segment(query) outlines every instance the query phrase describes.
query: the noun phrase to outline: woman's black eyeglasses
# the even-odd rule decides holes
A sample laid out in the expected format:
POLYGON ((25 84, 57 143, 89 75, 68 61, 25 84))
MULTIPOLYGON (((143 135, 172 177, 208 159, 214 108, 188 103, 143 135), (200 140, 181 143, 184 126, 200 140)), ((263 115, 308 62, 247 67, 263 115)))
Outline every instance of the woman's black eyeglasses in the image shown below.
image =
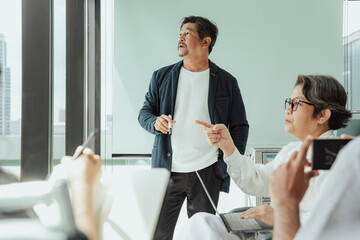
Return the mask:
POLYGON ((296 111, 300 102, 303 103, 314 106, 315 105, 309 102, 304 101, 300 99, 294 99, 288 98, 286 99, 285 100, 285 109, 287 109, 290 105, 292 110, 292 111, 296 111))

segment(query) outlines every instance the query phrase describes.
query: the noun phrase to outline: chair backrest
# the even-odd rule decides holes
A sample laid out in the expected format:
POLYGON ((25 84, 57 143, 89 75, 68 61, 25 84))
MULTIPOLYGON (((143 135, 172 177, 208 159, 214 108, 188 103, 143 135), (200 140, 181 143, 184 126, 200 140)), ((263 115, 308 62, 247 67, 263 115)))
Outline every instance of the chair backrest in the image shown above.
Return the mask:
MULTIPOLYGON (((16 211, 32 208, 39 204, 54 205, 58 206, 58 215, 60 220, 59 224, 45 231, 52 232, 50 231, 63 233, 63 235, 59 234, 59 236, 72 236, 76 234, 76 229, 72 210, 71 203, 66 181, 64 180, 60 180, 52 184, 45 181, 33 182, 17 183, 2 185, 0 185, 0 212, 9 213, 16 211)), ((28 225, 34 225, 34 219, 17 219, 17 224, 21 223, 23 226, 28 225)), ((2 219, 0 222, 3 226, 8 226, 10 219, 2 219)), ((17 233, 14 231, 12 239, 17 239, 16 237, 17 233)), ((47 228, 45 221, 44 224, 44 228, 47 228)))

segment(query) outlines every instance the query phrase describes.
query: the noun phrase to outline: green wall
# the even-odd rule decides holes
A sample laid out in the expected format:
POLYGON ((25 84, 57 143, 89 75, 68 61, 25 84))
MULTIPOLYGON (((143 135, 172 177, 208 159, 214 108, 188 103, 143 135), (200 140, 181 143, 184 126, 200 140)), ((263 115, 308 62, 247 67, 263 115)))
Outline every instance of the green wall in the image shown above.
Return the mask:
POLYGON ((181 60, 177 55, 177 42, 181 20, 186 15, 200 15, 216 22, 219 29, 219 38, 209 58, 237 78, 244 100, 250 127, 248 145, 253 146, 267 145, 266 146, 283 145, 294 139, 283 131, 284 119, 284 99, 289 97, 298 74, 330 74, 342 82, 342 8, 343 0, 282 0, 270 1, 266 0, 248 1, 238 0, 212 1, 132 0, 114 0, 114 62, 113 97, 113 153, 150 153, 153 137, 140 127, 137 121, 138 112, 142 105, 153 71, 181 60))

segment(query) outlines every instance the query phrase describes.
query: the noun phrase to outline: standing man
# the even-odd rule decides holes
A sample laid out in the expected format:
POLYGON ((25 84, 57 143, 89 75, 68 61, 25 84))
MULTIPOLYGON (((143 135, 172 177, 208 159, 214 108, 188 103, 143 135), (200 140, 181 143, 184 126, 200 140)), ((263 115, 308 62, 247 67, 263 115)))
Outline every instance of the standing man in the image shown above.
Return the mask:
POLYGON ((166 194, 155 234, 155 239, 171 239, 173 235, 178 216, 185 198, 187 199, 187 212, 189 217, 198 212, 216 213, 213 208, 195 173, 197 170, 203 180, 213 200, 217 206, 220 191, 228 192, 230 183, 227 167, 223 160, 223 155, 222 151, 209 145, 200 126, 194 124, 194 120, 209 121, 213 124, 222 123, 227 126, 238 150, 243 154, 245 150, 249 129, 244 106, 237 81, 233 76, 210 61, 208 57, 216 41, 218 30, 216 25, 205 18, 197 16, 184 17, 181 25, 178 43, 178 55, 184 59, 175 64, 160 69, 154 72, 150 83, 149 90, 145 96, 145 101, 138 118, 140 125, 149 132, 156 135, 152 152, 152 167, 158 167, 167 168, 171 174, 166 194))

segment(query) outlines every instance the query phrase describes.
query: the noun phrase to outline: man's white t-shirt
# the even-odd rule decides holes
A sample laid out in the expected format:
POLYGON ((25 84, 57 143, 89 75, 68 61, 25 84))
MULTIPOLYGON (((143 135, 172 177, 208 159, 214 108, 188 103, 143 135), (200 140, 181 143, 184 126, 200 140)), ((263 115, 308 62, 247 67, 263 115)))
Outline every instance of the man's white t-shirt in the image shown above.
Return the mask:
POLYGON ((209 145, 205 134, 203 131, 203 127, 194 123, 195 120, 210 122, 210 118, 208 110, 209 73, 210 69, 200 72, 191 72, 182 67, 180 71, 173 119, 177 121, 173 128, 171 137, 172 151, 173 149, 172 166, 172 172, 190 172, 202 169, 211 165, 217 161, 218 155, 218 148, 209 145))

